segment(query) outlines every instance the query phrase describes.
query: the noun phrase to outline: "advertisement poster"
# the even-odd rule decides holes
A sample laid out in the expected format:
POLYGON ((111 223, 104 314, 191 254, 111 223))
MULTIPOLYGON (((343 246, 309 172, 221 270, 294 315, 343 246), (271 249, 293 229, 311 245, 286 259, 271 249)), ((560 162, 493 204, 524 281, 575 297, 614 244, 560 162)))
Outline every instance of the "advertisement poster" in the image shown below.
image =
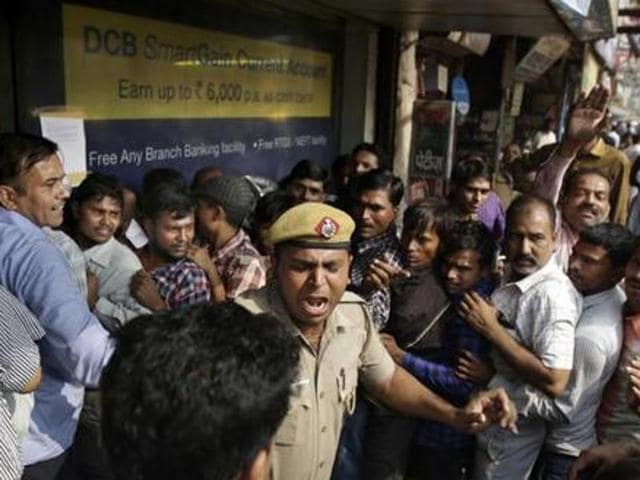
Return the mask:
POLYGON ((437 100, 439 101, 416 101, 414 105, 409 177, 409 201, 411 202, 427 196, 444 196, 447 192, 448 181, 450 177, 453 163, 453 153, 455 122, 455 102, 437 100))
POLYGON ((138 185, 146 170, 158 167, 178 168, 189 178, 198 168, 214 164, 228 174, 250 173, 275 179, 281 177, 301 158, 310 158, 329 165, 335 155, 332 114, 333 56, 328 52, 112 12, 66 4, 63 8, 65 97, 67 106, 81 108, 85 112, 86 150, 87 170, 116 174, 132 186, 138 185))

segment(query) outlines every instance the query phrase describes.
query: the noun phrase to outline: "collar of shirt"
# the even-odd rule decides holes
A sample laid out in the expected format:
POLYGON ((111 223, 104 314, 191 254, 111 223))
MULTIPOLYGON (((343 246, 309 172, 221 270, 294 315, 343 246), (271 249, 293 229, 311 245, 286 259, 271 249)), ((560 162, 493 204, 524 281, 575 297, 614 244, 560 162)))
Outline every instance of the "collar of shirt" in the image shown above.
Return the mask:
POLYGON ((506 286, 513 285, 519 289, 523 293, 543 280, 550 275, 561 274, 562 272, 552 256, 544 266, 535 272, 515 282, 509 282, 506 286))
POLYGON ((111 259, 112 252, 114 245, 117 241, 115 237, 111 237, 107 242, 100 244, 95 245, 84 252, 86 258, 89 259, 93 263, 97 264, 99 267, 104 268, 108 267, 111 259))
POLYGON ((42 228, 36 225, 30 220, 26 217, 19 213, 1 208, 0 209, 0 222, 5 223, 12 224, 30 234, 36 235, 40 235, 42 239, 46 235, 42 229, 42 228))
POLYGON ((610 289, 594 294, 583 297, 583 311, 595 305, 608 302, 613 301, 621 296, 624 298, 624 293, 620 287, 616 285, 616 286, 610 289))
POLYGON ((606 144, 602 138, 598 138, 598 139, 594 145, 587 153, 592 156, 598 157, 602 157, 606 155, 606 144))
POLYGON ((388 229, 383 233, 375 237, 368 239, 361 239, 356 240, 355 247, 356 254, 360 255, 373 248, 378 248, 382 246, 388 246, 394 248, 397 241, 396 230, 396 226, 392 223, 388 229))
POLYGON ((239 228, 238 232, 220 248, 218 250, 214 250, 213 245, 209 245, 209 252, 213 259, 213 260, 217 260, 221 259, 237 248, 241 244, 245 241, 246 235, 242 229, 243 228, 239 228))

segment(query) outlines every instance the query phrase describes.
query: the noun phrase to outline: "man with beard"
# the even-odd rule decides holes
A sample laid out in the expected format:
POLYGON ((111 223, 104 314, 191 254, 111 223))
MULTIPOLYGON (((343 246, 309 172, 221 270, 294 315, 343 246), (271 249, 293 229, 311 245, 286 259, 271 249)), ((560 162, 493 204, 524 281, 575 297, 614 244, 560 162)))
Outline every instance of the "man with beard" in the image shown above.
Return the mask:
MULTIPOLYGON (((569 279, 552 258, 555 245, 555 208, 548 200, 532 195, 523 195, 513 202, 507 212, 506 252, 509 269, 505 284, 494 292, 490 303, 474 292, 466 294, 460 306, 461 315, 494 346, 494 364, 496 373, 489 383, 490 387, 504 387, 516 400, 532 395, 557 397, 565 391, 573 365, 574 331, 581 309, 581 298, 569 279)), ((520 416, 518 435, 492 429, 478 436, 474 474, 476 480, 508 480, 527 478, 537 457, 530 455, 530 444, 538 439, 544 430, 544 423, 520 416)), ((524 405, 516 402, 517 411, 522 413, 524 405)))
MULTIPOLYGON (((612 182, 610 174, 598 165, 594 166, 589 163, 576 160, 576 156, 590 144, 604 122, 609 93, 605 88, 594 87, 587 97, 581 96, 573 107, 568 123, 565 138, 554 150, 537 175, 534 185, 534 192, 557 204, 562 214, 562 221, 557 224, 557 261, 566 270, 573 245, 577 242, 581 230, 586 227, 607 221, 611 211, 610 197, 612 193, 612 182), (565 176, 571 167, 571 173, 565 182, 565 176), (564 194, 560 194, 564 181, 564 194)), ((614 214, 617 223, 626 223, 626 214, 623 222, 614 214)))
POLYGON ((301 345, 299 379, 293 384, 289 411, 274 438, 272 478, 276 480, 303 479, 324 480, 330 477, 344 416, 353 412, 357 386, 360 382, 377 401, 407 415, 437 420, 466 431, 477 431, 487 427, 491 418, 499 421, 503 427, 513 426, 510 402, 501 390, 481 392, 463 408, 456 408, 422 386, 402 368, 396 366, 382 344, 362 299, 351 293, 345 293, 351 259, 349 251, 354 224, 350 217, 339 210, 323 204, 307 202, 288 210, 270 228, 270 237, 275 246, 274 281, 260 290, 247 292, 234 300, 253 313, 269 312, 284 323, 301 345))
MULTIPOLYGON (((150 242, 137 252, 144 268, 133 275, 130 286, 132 295, 144 306, 155 312, 176 308, 181 305, 210 302, 212 290, 208 275, 198 264, 191 260, 201 250, 194 250, 192 243, 195 233, 194 204, 187 190, 177 186, 165 185, 145 192, 142 205, 143 211, 143 225, 150 242)), ((209 258, 209 268, 215 268, 211 263, 209 258)), ((205 254, 197 257, 209 257, 205 254)))

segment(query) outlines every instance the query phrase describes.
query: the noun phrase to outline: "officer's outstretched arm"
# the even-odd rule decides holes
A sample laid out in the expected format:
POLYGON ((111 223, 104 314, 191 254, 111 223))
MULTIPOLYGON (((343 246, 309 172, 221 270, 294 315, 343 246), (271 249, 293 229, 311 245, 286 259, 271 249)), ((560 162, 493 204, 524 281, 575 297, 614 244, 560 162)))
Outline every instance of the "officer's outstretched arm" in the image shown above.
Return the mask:
POLYGON ((465 431, 476 432, 486 429, 493 423, 497 423, 504 427, 515 431, 515 424, 517 416, 516 410, 511 401, 503 389, 497 389, 480 392, 474 396, 464 408, 457 408, 425 387, 401 367, 396 367, 394 373, 387 381, 369 386, 370 392, 377 400, 391 408, 410 416, 439 421, 465 431))

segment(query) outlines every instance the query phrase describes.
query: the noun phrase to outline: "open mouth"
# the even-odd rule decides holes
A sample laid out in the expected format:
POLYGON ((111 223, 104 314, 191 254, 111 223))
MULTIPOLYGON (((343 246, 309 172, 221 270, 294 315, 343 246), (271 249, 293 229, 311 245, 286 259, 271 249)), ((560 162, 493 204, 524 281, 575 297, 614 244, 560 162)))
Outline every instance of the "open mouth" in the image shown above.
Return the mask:
POLYGON ((327 312, 329 304, 328 299, 325 297, 314 296, 305 298, 302 302, 302 307, 306 314, 310 316, 322 316, 327 312))

